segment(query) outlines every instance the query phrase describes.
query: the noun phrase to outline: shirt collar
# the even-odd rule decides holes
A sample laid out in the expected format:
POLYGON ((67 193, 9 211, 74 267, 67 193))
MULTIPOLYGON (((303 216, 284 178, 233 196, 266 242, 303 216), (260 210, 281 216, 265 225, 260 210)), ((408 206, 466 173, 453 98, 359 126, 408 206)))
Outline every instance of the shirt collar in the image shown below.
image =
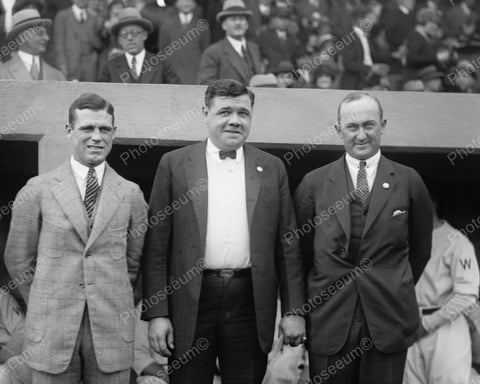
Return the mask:
MULTIPOLYGON (((207 141, 206 150, 209 155, 218 163, 220 163, 223 161, 219 156, 220 149, 214 145, 210 138, 208 138, 207 141)), ((236 159, 231 159, 237 162, 240 162, 243 158, 243 146, 236 150, 236 159)))
POLYGON ((81 19, 81 15, 82 13, 87 17, 88 17, 87 14, 86 9, 82 9, 80 8, 75 4, 73 4, 72 7, 72 9, 77 20, 79 20, 81 19))
POLYGON ((465 2, 461 2, 460 5, 462 9, 466 15, 470 15, 471 11, 469 7, 465 2))
MULTIPOLYGON (((74 159, 73 154, 71 157, 71 166, 74 173, 78 175, 82 180, 86 179, 88 173, 89 167, 86 166, 74 159)), ((94 167, 99 184, 101 184, 106 165, 105 161, 98 165, 99 166, 94 167)))
MULTIPOLYGON (((376 154, 365 160, 363 161, 366 161, 366 168, 375 167, 377 167, 381 156, 381 151, 379 150, 376 154)), ((360 160, 354 158, 350 155, 347 152, 345 156, 347 163, 357 168, 361 167, 360 166, 360 160)))
POLYGON ((405 15, 408 15, 410 12, 408 8, 403 5, 398 5, 399 10, 405 15))
POLYGON ((360 38, 366 38, 366 34, 361 28, 357 26, 353 26, 353 30, 358 34, 360 38))
POLYGON ((227 39, 231 44, 235 50, 241 54, 242 50, 242 46, 246 48, 246 39, 244 38, 241 40, 234 39, 228 36, 227 35, 227 39))
POLYGON ((26 52, 19 50, 18 53, 18 55, 29 71, 30 71, 32 66, 33 60, 35 60, 37 64, 38 68, 40 64, 39 56, 36 56, 26 52))
MULTIPOLYGON (((146 50, 144 48, 141 52, 135 55, 136 59, 137 65, 141 67, 143 64, 144 59, 146 54, 146 50)), ((127 61, 130 67, 134 55, 128 54, 130 53, 125 52, 125 54, 127 61)))

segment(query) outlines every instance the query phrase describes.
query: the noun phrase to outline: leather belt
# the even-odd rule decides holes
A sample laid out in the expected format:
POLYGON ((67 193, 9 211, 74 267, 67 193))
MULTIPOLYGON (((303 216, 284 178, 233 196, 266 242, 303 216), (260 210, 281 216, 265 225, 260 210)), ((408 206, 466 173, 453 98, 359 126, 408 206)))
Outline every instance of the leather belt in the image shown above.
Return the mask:
POLYGON ((203 275, 205 276, 222 277, 232 278, 233 277, 241 277, 250 276, 251 274, 251 268, 246 268, 242 269, 206 269, 203 271, 203 275))
POLYGON ((436 307, 434 308, 423 309, 421 310, 422 314, 423 315, 428 315, 432 314, 440 309, 442 307, 436 307))

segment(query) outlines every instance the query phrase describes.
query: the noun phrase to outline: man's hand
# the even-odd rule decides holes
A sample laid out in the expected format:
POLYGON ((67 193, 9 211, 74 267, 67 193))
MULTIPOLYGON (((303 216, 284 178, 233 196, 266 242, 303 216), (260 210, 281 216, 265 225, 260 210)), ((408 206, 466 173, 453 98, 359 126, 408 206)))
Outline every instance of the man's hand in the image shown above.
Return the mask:
POLYGON ((169 318, 165 317, 156 317, 149 321, 148 333, 150 346, 153 350, 159 354, 164 357, 169 357, 172 355, 170 351, 174 349, 174 341, 173 328, 169 318))
POLYGON ((305 328, 305 321, 304 317, 295 315, 287 315, 282 318, 279 327, 280 333, 284 335, 284 344, 288 344, 291 346, 297 346, 303 342, 306 333, 305 328))

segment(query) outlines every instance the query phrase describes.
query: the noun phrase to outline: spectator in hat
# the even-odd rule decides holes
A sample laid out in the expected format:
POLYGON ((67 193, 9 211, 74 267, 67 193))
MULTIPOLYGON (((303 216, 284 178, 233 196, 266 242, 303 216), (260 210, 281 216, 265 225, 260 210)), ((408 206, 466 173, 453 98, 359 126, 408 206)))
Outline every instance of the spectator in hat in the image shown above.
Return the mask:
POLYGON ((250 79, 249 86, 252 87, 278 88, 278 83, 276 78, 274 74, 270 73, 266 74, 259 74, 255 75, 250 79))
POLYGON ((407 56, 407 64, 408 74, 411 78, 414 73, 423 68, 430 65, 434 65, 440 68, 445 66, 450 60, 450 52, 448 49, 441 47, 440 42, 441 30, 439 26, 440 18, 438 11, 428 8, 422 8, 416 12, 416 25, 414 30, 408 35, 407 40, 408 51, 407 56))
POLYGON ((124 54, 115 57, 109 60, 100 78, 102 82, 158 84, 166 83, 173 84, 177 84, 181 82, 176 74, 166 55, 155 55, 145 50, 144 43, 148 35, 153 29, 151 22, 143 18, 138 10, 132 7, 127 7, 119 11, 118 21, 110 28, 111 35, 118 38, 119 43, 124 50, 124 54))
POLYGON ((54 23, 54 36, 56 52, 57 65, 68 80, 89 81, 94 82, 97 77, 98 51, 103 47, 98 33, 98 26, 96 18, 87 13, 88 0, 73 0, 72 7, 60 11, 55 18, 54 23))
POLYGON ((331 66, 326 65, 318 66, 314 72, 314 87, 320 89, 332 89, 334 83, 335 77, 335 73, 331 66))
POLYGON ((25 9, 14 14, 13 19, 13 26, 8 35, 7 38, 16 49, 11 55, 10 60, 0 65, 0 79, 35 80, 52 80, 61 81, 66 79, 62 73, 45 62, 41 57, 46 50, 49 37, 46 29, 52 24, 51 19, 43 19, 37 10, 33 9, 25 9))
POLYGON ((292 12, 287 8, 275 8, 271 13, 269 27, 261 31, 259 37, 259 46, 263 57, 268 62, 266 72, 270 72, 279 62, 284 60, 295 63, 300 52, 300 48, 297 40, 294 35, 292 35, 288 29, 292 12))
POLYGON ((207 48, 203 54, 201 59, 199 73, 197 79, 197 84, 208 84, 215 80, 227 78, 236 80, 245 85, 248 84, 251 77, 256 74, 263 73, 263 68, 260 50, 256 44, 246 39, 245 35, 249 27, 248 20, 252 14, 251 10, 246 9, 242 0, 225 0, 222 11, 218 13, 216 18, 217 22, 221 24, 226 34, 225 38, 207 48))
POLYGON ((423 68, 417 72, 417 78, 423 82, 425 88, 425 92, 439 92, 443 91, 443 84, 442 80, 444 76, 443 72, 438 71, 434 65, 430 65, 424 68, 423 68))
POLYGON ((170 19, 163 24, 159 36, 159 50, 162 51, 176 42, 182 44, 181 49, 174 51, 170 59, 177 71, 182 84, 195 84, 197 77, 202 53, 207 49, 210 44, 210 36, 206 20, 198 18, 199 12, 196 12, 197 5, 195 0, 175 0, 175 6, 176 12, 170 19))

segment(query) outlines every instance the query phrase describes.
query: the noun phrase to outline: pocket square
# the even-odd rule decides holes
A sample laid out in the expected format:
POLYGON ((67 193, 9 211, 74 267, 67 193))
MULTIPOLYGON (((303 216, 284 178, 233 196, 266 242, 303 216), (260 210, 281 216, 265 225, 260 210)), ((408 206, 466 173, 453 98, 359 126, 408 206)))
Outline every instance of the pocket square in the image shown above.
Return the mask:
POLYGON ((403 214, 407 212, 404 210, 395 210, 392 215, 392 217, 395 217, 403 214))

